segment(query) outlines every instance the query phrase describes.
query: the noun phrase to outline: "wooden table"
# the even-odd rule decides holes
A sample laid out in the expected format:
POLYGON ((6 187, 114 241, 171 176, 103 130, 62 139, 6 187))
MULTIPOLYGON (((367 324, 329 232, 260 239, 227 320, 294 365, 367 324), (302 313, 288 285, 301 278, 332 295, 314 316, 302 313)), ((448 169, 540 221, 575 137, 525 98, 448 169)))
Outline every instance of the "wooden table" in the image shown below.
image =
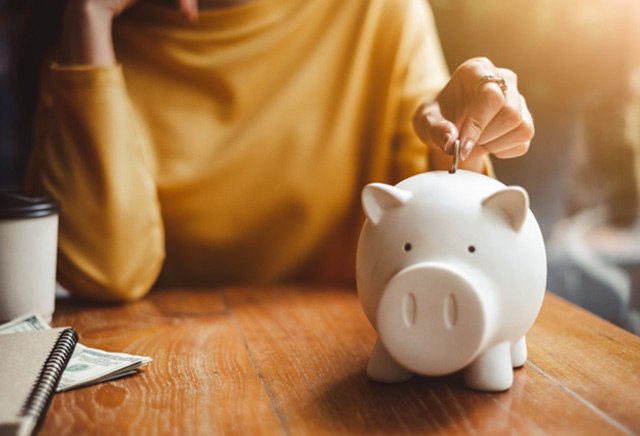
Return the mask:
POLYGON ((301 288, 283 286, 190 290, 156 290, 140 302, 119 306, 86 305, 72 300, 59 300, 53 324, 75 326, 83 344, 108 350, 151 356, 155 360, 138 375, 55 395, 40 435, 83 434, 248 434, 347 434, 351 433, 424 434, 627 434, 640 433, 640 339, 548 293, 540 317, 528 336, 529 361, 515 373, 514 386, 508 392, 489 394, 467 390, 458 374, 442 378, 417 377, 406 383, 388 386, 367 380, 365 367, 376 336, 362 312, 353 289, 301 288))

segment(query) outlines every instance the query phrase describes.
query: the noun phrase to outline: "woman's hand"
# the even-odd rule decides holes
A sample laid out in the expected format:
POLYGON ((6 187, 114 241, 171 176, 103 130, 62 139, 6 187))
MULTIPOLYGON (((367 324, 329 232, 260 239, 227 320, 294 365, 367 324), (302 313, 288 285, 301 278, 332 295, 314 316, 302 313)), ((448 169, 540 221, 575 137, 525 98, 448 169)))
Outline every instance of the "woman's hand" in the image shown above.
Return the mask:
POLYGON ((413 121, 415 130, 422 141, 429 145, 438 147, 447 154, 452 154, 455 140, 460 139, 460 158, 467 162, 465 166, 478 169, 488 152, 499 158, 517 157, 526 153, 534 133, 533 121, 524 98, 518 91, 516 74, 507 69, 497 68, 487 58, 474 58, 463 63, 455 70, 450 80, 434 101, 422 104, 415 113, 413 121))
MULTIPOLYGON (((113 47, 111 29, 113 19, 139 0, 69 0, 65 11, 60 52, 58 62, 64 64, 97 65, 111 66, 117 64, 113 47)), ((192 21, 198 18, 198 0, 174 0, 184 17, 192 21)))

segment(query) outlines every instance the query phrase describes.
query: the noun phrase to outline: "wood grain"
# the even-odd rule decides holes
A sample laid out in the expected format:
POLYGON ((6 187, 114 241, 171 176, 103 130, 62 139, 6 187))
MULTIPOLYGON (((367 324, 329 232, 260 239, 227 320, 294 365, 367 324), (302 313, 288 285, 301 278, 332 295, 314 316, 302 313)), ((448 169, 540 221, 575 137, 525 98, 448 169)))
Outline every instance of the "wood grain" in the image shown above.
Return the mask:
POLYGON ((251 434, 257 421, 268 432, 279 432, 280 425, 261 383, 255 372, 240 334, 226 307, 222 292, 157 292, 146 300, 126 306, 102 308, 92 306, 63 305, 55 319, 55 324, 76 326, 83 344, 109 350, 151 356, 154 360, 141 374, 119 380, 56 395, 41 434, 163 434, 208 434, 214 429, 217 434, 251 434), (251 412, 253 421, 246 421, 246 412, 251 412))
POLYGON ((138 375, 56 395, 40 434, 363 434, 632 434, 640 432, 640 339, 548 293, 541 315, 528 336, 529 360, 516 374, 513 388, 505 393, 489 394, 467 390, 458 374, 440 378, 415 377, 407 383, 387 385, 369 381, 364 372, 376 336, 362 312, 353 289, 282 287, 240 287, 220 289, 154 291, 146 300, 123 306, 100 307, 67 300, 59 301, 53 325, 72 325, 78 330, 83 344, 109 350, 153 356, 154 362, 138 375))

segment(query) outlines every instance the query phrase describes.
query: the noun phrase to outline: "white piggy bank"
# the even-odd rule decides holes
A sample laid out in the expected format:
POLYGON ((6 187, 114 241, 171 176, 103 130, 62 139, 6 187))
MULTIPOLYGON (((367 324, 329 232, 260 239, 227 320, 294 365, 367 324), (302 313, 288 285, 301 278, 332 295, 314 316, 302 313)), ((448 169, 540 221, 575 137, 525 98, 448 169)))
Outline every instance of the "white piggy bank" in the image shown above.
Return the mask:
POLYGON ((508 187, 494 179, 468 171, 447 172, 435 171, 411 177, 394 186, 377 183, 367 184, 362 193, 362 201, 367 218, 359 239, 356 264, 358 293, 364 310, 379 336, 367 369, 370 378, 383 382, 407 381, 414 373, 431 376, 449 374, 465 368, 465 382, 471 388, 483 391, 499 391, 509 389, 513 382, 513 367, 523 366, 527 357, 525 334, 535 321, 541 307, 545 290, 547 270, 544 243, 538 224, 530 211, 527 192, 519 187, 508 187))

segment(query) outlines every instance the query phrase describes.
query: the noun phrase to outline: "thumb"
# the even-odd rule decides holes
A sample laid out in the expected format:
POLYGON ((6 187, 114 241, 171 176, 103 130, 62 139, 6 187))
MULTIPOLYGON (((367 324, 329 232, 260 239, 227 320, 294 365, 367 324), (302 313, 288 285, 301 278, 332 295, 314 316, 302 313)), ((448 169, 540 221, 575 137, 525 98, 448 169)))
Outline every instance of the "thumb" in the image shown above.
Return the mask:
POLYGON ((438 102, 432 102, 421 105, 416 111, 413 118, 413 126, 417 135, 425 144, 438 147, 448 154, 453 154, 453 145, 458 136, 458 130, 454 124, 443 117, 438 102))

